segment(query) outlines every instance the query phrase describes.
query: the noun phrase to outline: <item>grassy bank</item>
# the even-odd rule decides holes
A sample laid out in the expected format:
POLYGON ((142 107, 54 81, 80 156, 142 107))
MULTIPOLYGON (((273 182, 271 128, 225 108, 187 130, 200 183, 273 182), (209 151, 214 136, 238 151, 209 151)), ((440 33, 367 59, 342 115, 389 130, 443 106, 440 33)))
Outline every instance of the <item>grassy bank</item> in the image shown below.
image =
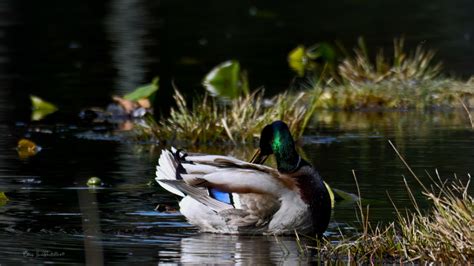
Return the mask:
POLYGON ((421 209, 415 199, 413 190, 408 186, 404 178, 408 195, 413 205, 412 210, 401 211, 394 205, 397 215, 396 221, 384 226, 377 225, 373 226, 369 221, 369 207, 364 207, 358 201, 359 216, 361 223, 362 233, 352 238, 347 238, 341 233, 339 238, 330 240, 326 239, 314 246, 306 246, 307 249, 317 249, 321 255, 327 259, 375 263, 399 262, 399 263, 411 261, 420 262, 441 262, 449 264, 470 263, 474 262, 474 199, 469 193, 471 178, 469 174, 463 181, 456 176, 450 179, 442 178, 437 171, 434 177, 428 174, 432 183, 429 187, 422 183, 392 144, 395 150, 410 172, 419 183, 422 188, 422 193, 432 205, 428 210, 421 209))
POLYGON ((205 95, 189 101, 175 88, 174 103, 169 116, 156 122, 149 117, 147 126, 138 127, 139 135, 158 140, 184 141, 193 144, 202 144, 215 142, 230 143, 241 143, 251 141, 257 137, 264 125, 279 119, 288 122, 292 133, 297 137, 301 136, 319 110, 348 110, 352 111, 369 110, 413 110, 456 109, 469 115, 474 103, 474 78, 464 81, 443 77, 440 64, 434 61, 434 53, 420 46, 413 52, 404 52, 403 40, 395 40, 392 54, 388 56, 380 52, 371 58, 362 39, 352 53, 347 53, 339 59, 321 60, 315 56, 315 48, 309 49, 300 48, 290 54, 290 66, 298 68, 298 72, 302 72, 310 82, 305 89, 297 91, 287 91, 268 98, 261 89, 249 94, 247 76, 240 72, 240 64, 233 62, 228 62, 217 67, 205 79, 205 84, 212 84, 211 92, 215 97, 205 95), (223 100, 215 93, 220 90, 225 96, 226 86, 232 85, 232 98, 227 97, 223 100))
POLYGON ((387 80, 375 83, 351 83, 328 86, 323 88, 319 87, 312 88, 321 92, 320 97, 316 103, 316 108, 327 109, 364 110, 406 110, 415 109, 420 110, 438 108, 453 108, 458 109, 462 108, 462 103, 470 107, 474 106, 474 79, 466 82, 450 79, 444 79, 439 78, 432 80, 394 81, 387 80))
POLYGON ((233 144, 237 143, 250 142, 258 137, 262 128, 273 121, 282 119, 288 123, 294 136, 300 137, 313 120, 319 120, 318 113, 337 110, 372 110, 376 111, 399 110, 417 110, 417 112, 436 109, 454 109, 466 116, 474 104, 474 82, 465 82, 450 80, 434 80, 416 84, 407 84, 403 85, 392 82, 360 85, 341 85, 326 87, 317 87, 297 92, 287 92, 279 94, 271 98, 265 98, 263 90, 241 96, 223 103, 215 98, 207 96, 189 102, 176 90, 174 98, 177 106, 171 109, 170 116, 157 122, 149 120, 148 126, 139 128, 139 134, 158 140, 176 140, 194 144, 202 144, 216 142, 233 144))
POLYGON ((276 120, 283 120, 287 122, 294 136, 301 136, 314 110, 308 104, 314 96, 314 92, 310 91, 301 92, 296 94, 283 93, 269 99, 264 99, 264 91, 258 91, 247 95, 241 96, 224 103, 220 102, 214 98, 205 95, 202 99, 195 99, 192 103, 188 103, 177 89, 174 96, 177 108, 172 108, 169 117, 159 122, 149 121, 150 126, 146 129, 140 129, 160 140, 182 141, 194 144, 203 144, 213 142, 239 143, 250 142, 259 137, 261 129, 266 125, 276 120))
MULTIPOLYGON (((471 177, 464 183, 457 179, 449 183, 442 181, 441 177, 435 176, 440 179, 434 183, 434 188, 423 192, 426 198, 432 203, 428 211, 420 209, 414 200, 414 211, 403 212, 397 209, 398 219, 386 226, 374 226, 368 222, 369 208, 360 207, 360 215, 362 219, 362 231, 359 236, 348 238, 341 234, 338 238, 324 241, 318 246, 306 247, 310 249, 317 249, 326 259, 376 263, 416 261, 432 262, 432 261, 448 263, 473 262, 474 258, 474 237, 473 233, 474 199, 468 194, 471 177)), ((407 190, 413 200, 412 192, 407 185, 407 190)))

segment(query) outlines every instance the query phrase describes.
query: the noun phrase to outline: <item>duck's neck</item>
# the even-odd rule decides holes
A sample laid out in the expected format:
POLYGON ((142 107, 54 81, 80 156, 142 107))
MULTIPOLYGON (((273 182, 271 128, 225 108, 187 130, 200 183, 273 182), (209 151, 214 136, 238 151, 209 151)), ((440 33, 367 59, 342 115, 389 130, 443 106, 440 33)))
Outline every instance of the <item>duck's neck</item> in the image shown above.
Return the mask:
POLYGON ((285 173, 290 173, 296 171, 300 166, 302 160, 298 153, 294 149, 283 150, 279 150, 275 152, 274 152, 277 163, 277 167, 280 172, 285 173))

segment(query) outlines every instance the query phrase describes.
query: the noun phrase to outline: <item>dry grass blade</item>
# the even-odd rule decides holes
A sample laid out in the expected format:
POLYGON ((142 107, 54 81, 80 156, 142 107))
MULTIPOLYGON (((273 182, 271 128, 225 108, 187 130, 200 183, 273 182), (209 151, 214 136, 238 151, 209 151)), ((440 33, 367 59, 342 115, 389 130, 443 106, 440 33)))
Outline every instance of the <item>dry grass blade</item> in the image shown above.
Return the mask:
POLYGON ((425 185, 423 183, 413 171, 411 168, 400 153, 399 152, 391 141, 392 140, 388 140, 389 143, 396 153, 400 159, 404 164, 413 176, 417 182, 421 185, 424 190, 425 191, 429 191, 425 185))
POLYGON ((461 98, 458 97, 459 100, 463 108, 468 116, 470 123, 472 129, 474 129, 474 122, 473 118, 469 109, 461 98))

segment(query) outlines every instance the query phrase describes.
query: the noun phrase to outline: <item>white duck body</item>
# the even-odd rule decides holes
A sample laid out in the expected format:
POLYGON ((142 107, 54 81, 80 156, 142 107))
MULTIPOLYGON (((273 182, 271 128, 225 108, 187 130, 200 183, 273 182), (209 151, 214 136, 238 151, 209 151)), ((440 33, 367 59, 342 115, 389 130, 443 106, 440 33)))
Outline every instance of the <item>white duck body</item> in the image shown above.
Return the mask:
MULTIPOLYGON (((296 231, 302 233, 311 232, 313 224, 310 205, 303 200, 296 181, 291 177, 280 173, 275 169, 267 166, 249 163, 231 157, 212 155, 185 155, 173 149, 171 151, 163 150, 160 156, 156 174, 156 180, 163 188, 184 198, 179 203, 181 212, 189 222, 204 232, 235 234, 292 234, 296 231), (219 201, 212 197, 209 188, 217 189, 220 191, 232 193, 233 202, 227 203, 219 201)), ((300 171, 307 171, 302 167, 300 171)))

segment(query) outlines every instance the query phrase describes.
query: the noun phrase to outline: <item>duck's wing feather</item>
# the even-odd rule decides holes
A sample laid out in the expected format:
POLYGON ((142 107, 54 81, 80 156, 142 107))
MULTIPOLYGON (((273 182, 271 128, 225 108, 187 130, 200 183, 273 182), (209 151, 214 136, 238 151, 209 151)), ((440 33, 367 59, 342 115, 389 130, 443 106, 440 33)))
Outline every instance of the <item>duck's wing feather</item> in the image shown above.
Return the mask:
POLYGON ((264 165, 256 164, 251 163, 234 158, 234 157, 218 155, 194 155, 192 156, 186 156, 186 160, 199 164, 212 166, 220 168, 233 168, 252 169, 268 173, 275 176, 278 176, 278 171, 275 169, 264 165))
POLYGON ((213 155, 194 155, 192 156, 186 156, 186 161, 182 165, 186 172, 180 175, 188 184, 215 187, 227 192, 246 193, 268 193, 276 196, 285 186, 285 182, 283 182, 277 170, 268 166, 250 163, 229 156, 213 155))
POLYGON ((289 189, 284 182, 277 177, 268 173, 253 169, 229 168, 219 168, 210 173, 204 173, 194 167, 188 169, 188 165, 183 164, 183 166, 186 170, 187 174, 181 174, 184 181, 191 186, 200 186, 216 188, 222 191, 232 193, 247 193, 268 194, 279 197, 284 191, 289 189))
POLYGON ((186 195, 191 197, 197 201, 207 206, 216 212, 221 212, 225 210, 231 209, 235 208, 232 205, 224 203, 213 198, 209 196, 206 190, 201 188, 195 187, 187 184, 181 180, 169 180, 163 179, 159 181, 165 184, 168 186, 178 190, 186 195))
POLYGON ((248 193, 268 193, 274 195, 278 195, 282 188, 285 188, 285 182, 282 181, 277 170, 267 166, 249 163, 229 156, 211 155, 196 155, 188 156, 174 149, 170 150, 163 150, 159 160, 156 173, 156 181, 166 189, 172 193, 184 197, 185 194, 173 187, 171 187, 161 180, 183 180, 188 184, 192 186, 196 186, 215 187, 225 192, 248 193))

